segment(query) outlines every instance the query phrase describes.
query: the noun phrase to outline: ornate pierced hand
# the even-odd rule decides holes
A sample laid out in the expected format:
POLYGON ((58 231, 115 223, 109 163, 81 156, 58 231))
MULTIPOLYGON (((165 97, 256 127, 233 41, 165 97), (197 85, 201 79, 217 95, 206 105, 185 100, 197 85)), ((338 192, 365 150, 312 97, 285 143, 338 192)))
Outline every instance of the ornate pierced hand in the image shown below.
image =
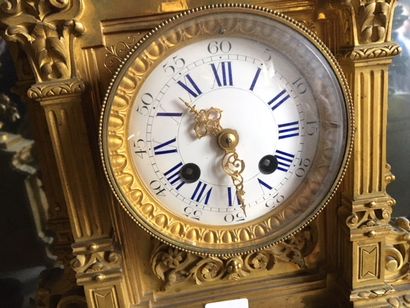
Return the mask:
POLYGON ((230 129, 223 129, 220 124, 222 110, 212 107, 205 110, 198 110, 187 102, 180 98, 180 99, 195 116, 195 125, 194 130, 197 138, 201 138, 207 135, 212 135, 217 136, 218 146, 226 152, 222 160, 222 167, 226 174, 230 176, 235 187, 238 200, 246 217, 246 207, 244 199, 245 192, 244 189, 242 173, 244 171, 245 165, 244 161, 240 159, 236 151, 236 147, 239 141, 239 136, 236 130, 230 129))
POLYGON ((191 113, 195 114, 195 125, 194 130, 197 138, 201 138, 207 135, 212 135, 217 136, 222 130, 220 123, 221 113, 222 115, 222 110, 212 107, 206 110, 197 111, 194 106, 191 105, 180 98, 181 102, 182 100, 191 113))

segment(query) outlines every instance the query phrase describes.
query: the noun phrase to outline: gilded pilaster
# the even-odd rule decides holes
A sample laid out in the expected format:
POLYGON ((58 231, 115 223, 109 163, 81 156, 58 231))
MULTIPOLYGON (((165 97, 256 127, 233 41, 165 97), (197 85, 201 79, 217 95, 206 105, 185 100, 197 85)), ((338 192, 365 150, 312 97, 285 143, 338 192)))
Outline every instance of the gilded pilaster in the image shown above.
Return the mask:
POLYGON ((392 58, 400 53, 400 47, 391 41, 392 21, 396 0, 357 0, 334 3, 333 7, 338 9, 340 29, 337 53, 350 85, 354 101, 356 121, 356 137, 354 145, 354 153, 350 169, 345 179, 342 196, 342 201, 337 213, 342 224, 339 229, 340 249, 339 267, 342 284, 348 288, 342 292, 343 303, 349 302, 356 306, 373 306, 377 304, 386 304, 403 294, 403 289, 395 286, 403 281, 404 277, 388 281, 389 267, 394 268, 396 272, 403 267, 402 259, 408 257, 409 251, 408 241, 390 237, 394 228, 390 223, 395 200, 387 194, 386 187, 394 178, 387 163, 386 151, 388 93, 388 71, 392 58), (404 245, 401 250, 393 249, 398 245, 404 245))
MULTIPOLYGON (((10 0, 2 3, 0 9, 1 25, 5 39, 17 45, 25 54, 36 82, 28 89, 27 96, 35 105, 33 109, 39 131, 40 144, 45 145, 42 169, 47 171, 46 185, 55 188, 48 196, 52 214, 49 226, 65 226, 68 230, 67 217, 71 227, 70 237, 74 237, 73 252, 76 259, 71 263, 76 272, 77 284, 83 285, 90 306, 96 301, 100 303, 99 307, 104 307, 104 302, 106 307, 120 307, 126 295, 122 290, 121 257, 112 246, 111 232, 112 228, 108 207, 109 202, 106 194, 100 192, 103 184, 96 170, 88 134, 84 113, 82 95, 85 90, 85 83, 78 77, 74 59, 75 37, 84 33, 84 27, 75 18, 81 14, 83 4, 81 0, 58 1, 54 0, 25 1, 21 0, 10 0), (94 279, 87 279, 90 271, 99 272, 95 279, 106 282, 103 290, 100 283, 97 288, 93 283, 94 279), (112 299, 107 302, 104 289, 113 290, 112 299)), ((59 306, 63 307, 78 302, 78 298, 63 297, 76 285, 67 283, 73 275, 69 265, 70 253, 66 249, 62 255, 65 275, 60 280, 67 280, 59 290, 62 297, 59 306)), ((40 305, 48 307, 47 299, 53 295, 39 295, 43 301, 40 305)), ((61 230, 56 231, 61 234, 61 230)))
POLYGON ((121 284, 122 276, 122 256, 112 240, 108 239, 96 239, 85 243, 77 244, 73 244, 73 251, 76 258, 72 260, 72 266, 77 274, 77 284, 84 286, 88 305, 88 307, 105 307, 109 308, 120 307, 126 307, 125 303, 126 295, 121 284))

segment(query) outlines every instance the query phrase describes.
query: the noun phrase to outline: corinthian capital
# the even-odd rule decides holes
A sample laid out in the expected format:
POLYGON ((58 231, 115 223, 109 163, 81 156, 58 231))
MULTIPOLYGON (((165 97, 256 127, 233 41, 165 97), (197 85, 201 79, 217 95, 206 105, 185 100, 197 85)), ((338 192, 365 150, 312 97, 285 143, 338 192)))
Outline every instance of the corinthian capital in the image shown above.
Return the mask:
POLYGON ((343 0, 345 1, 334 0, 333 5, 341 10, 340 16, 344 25, 344 32, 342 35, 345 41, 343 45, 350 45, 357 46, 372 43, 382 43, 389 42, 391 38, 393 18, 394 10, 398 0, 343 0))
POLYGON ((32 68, 37 83, 52 80, 76 78, 76 72, 73 57, 73 41, 74 37, 81 34, 84 30, 82 25, 74 19, 80 14, 82 7, 82 0, 6 0, 0 6, 0 26, 3 31, 2 34, 6 40, 18 43, 24 51, 32 68))

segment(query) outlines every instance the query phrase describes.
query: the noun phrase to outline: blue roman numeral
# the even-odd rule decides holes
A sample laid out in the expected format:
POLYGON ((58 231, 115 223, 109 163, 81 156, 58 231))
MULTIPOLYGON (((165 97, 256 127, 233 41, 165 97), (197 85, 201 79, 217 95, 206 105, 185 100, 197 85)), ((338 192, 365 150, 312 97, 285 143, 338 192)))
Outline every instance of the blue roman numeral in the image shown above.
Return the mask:
POLYGON ((260 74, 261 70, 261 68, 258 68, 255 74, 254 78, 250 87, 250 91, 251 90, 253 91, 255 86, 260 74))
POLYGON ((276 151, 276 156, 278 163, 278 165, 277 170, 284 171, 282 172, 287 172, 289 169, 292 163, 295 156, 294 155, 283 151, 277 150, 276 151))
POLYGON ((279 131, 279 139, 283 139, 292 137, 299 136, 299 122, 297 121, 293 121, 295 122, 292 122, 281 124, 278 125, 279 131))
POLYGON ((271 108, 273 111, 285 102, 290 98, 290 95, 287 93, 286 88, 279 93, 271 100, 268 103, 269 106, 273 105, 271 108))
POLYGON ((175 146, 171 146, 170 149, 163 149, 166 147, 170 145, 175 142, 176 142, 176 138, 174 138, 170 140, 158 145, 153 148, 154 150, 154 154, 157 155, 168 154, 172 153, 176 153, 178 152, 176 147, 175 146))
POLYGON ((191 95, 194 97, 196 97, 202 93, 198 86, 197 85, 193 80, 189 74, 188 74, 184 76, 186 84, 185 82, 184 84, 181 80, 177 82, 177 83, 191 95))
POLYGON ((199 181, 191 197, 191 200, 198 202, 203 202, 206 206, 208 203, 209 199, 211 195, 212 187, 210 187, 206 192, 206 189, 208 185, 200 181, 199 181))
POLYGON ((228 201, 228 205, 230 206, 239 205, 240 203, 238 196, 237 198, 236 190, 231 187, 227 187, 228 201))
POLYGON ((231 62, 221 62, 218 66, 218 67, 213 63, 211 63, 212 70, 215 77, 215 79, 219 87, 230 85, 228 86, 233 86, 232 70, 232 66, 231 62), (219 67, 220 68, 222 69, 220 71, 219 67), (220 74, 221 72, 222 76, 220 74))
POLYGON ((183 163, 181 162, 177 164, 164 173, 164 175, 168 181, 171 185, 176 185, 176 190, 178 190, 186 183, 181 179, 180 174, 180 170, 183 165, 183 163))

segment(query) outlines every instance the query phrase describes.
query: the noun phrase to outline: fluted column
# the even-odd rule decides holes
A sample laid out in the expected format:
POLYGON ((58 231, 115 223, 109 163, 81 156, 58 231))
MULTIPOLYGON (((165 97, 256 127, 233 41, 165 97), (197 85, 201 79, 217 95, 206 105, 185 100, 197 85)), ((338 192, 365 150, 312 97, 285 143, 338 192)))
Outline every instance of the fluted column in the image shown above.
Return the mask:
POLYGON ((338 262, 340 281, 340 291, 343 305, 349 303, 355 307, 391 304, 393 302, 405 300, 404 294, 410 291, 399 286, 403 278, 402 273, 407 270, 403 260, 408 260, 409 252, 409 243, 405 238, 408 233, 405 228, 397 227, 391 220, 395 200, 386 192, 386 187, 394 178, 387 163, 386 152, 388 96, 388 71, 393 57, 400 53, 400 47, 391 40, 392 22, 396 0, 372 0, 366 1, 354 0, 352 1, 333 1, 333 7, 338 9, 339 22, 341 25, 337 43, 339 60, 349 82, 354 102, 356 125, 356 136, 351 164, 342 189, 342 201, 338 211, 340 224, 338 232, 339 242, 339 258, 338 262), (390 250, 398 244, 403 250, 390 250), (398 279, 387 279, 390 275, 398 279))
MULTIPOLYGON (((69 0, 65 1, 45 0, 36 1, 10 0, 2 3, 0 14, 4 38, 17 45, 23 50, 35 78, 35 83, 29 89, 27 95, 34 105, 32 117, 36 124, 38 139, 42 146, 42 168, 45 172, 45 183, 50 206, 51 217, 50 226, 61 227, 68 219, 71 229, 71 235, 74 241, 72 245, 74 260, 65 263, 67 276, 70 264, 75 271, 77 284, 83 285, 89 307, 123 307, 127 294, 122 275, 122 259, 112 236, 112 225, 109 210, 110 199, 102 177, 97 171, 90 141, 90 136, 95 136, 96 132, 88 132, 85 120, 82 96, 86 88, 84 82, 78 77, 74 59, 75 37, 81 35, 85 29, 75 18, 81 13, 83 4, 81 0, 69 0)), ((60 300, 62 308, 70 304, 70 298, 64 298, 60 300)), ((77 296, 73 301, 79 301, 77 296)))

